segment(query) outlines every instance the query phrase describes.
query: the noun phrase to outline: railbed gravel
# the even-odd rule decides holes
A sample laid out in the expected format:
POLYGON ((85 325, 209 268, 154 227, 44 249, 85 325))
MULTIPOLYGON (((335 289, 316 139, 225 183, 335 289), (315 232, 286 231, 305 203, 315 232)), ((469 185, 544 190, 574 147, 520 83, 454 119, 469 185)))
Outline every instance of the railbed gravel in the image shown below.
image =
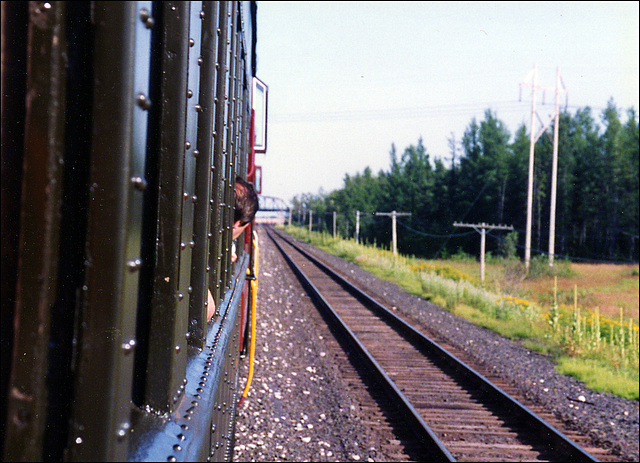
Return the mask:
MULTIPOLYGON (((263 228, 259 226, 259 286, 257 302, 257 329, 253 380, 247 396, 239 405, 233 461, 396 461, 400 456, 386 453, 384 443, 375 442, 357 401, 349 396, 347 383, 329 356, 324 333, 306 313, 315 308, 263 228)), ((436 330, 446 341, 460 349, 511 383, 527 398, 551 411, 570 428, 590 437, 593 445, 608 449, 613 458, 620 461, 639 461, 638 438, 639 429, 638 402, 592 391, 573 378, 558 374, 548 359, 490 331, 471 324, 436 305, 405 292, 396 285, 379 279, 355 265, 303 243, 304 247, 327 262, 355 282, 374 292, 400 313, 405 312, 436 330)), ((242 362, 239 388, 241 394, 248 374, 248 357, 242 362)))

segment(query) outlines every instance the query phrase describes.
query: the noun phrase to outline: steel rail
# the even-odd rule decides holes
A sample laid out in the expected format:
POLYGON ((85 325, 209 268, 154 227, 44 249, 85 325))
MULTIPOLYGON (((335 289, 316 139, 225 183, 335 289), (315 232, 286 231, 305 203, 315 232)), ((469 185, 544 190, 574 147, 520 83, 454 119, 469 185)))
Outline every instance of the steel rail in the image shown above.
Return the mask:
POLYGON ((379 364, 357 338, 311 281, 307 277, 301 269, 268 231, 267 233, 310 295, 315 302, 322 307, 342 336, 341 340, 346 342, 352 351, 367 367, 368 372, 373 376, 375 380, 384 390, 393 402, 400 405, 400 412, 411 425, 411 429, 430 455, 430 461, 440 461, 455 462, 455 459, 413 406, 379 364))
MULTIPOLYGON (((397 330, 403 337, 426 355, 436 356, 462 377, 465 382, 472 384, 494 398, 499 398, 501 402, 517 416, 522 419, 522 423, 534 431, 541 437, 548 442, 548 449, 564 454, 569 461, 599 461, 585 451, 542 418, 523 405, 516 399, 491 382, 482 375, 443 348, 437 343, 410 325, 391 311, 322 262, 285 236, 270 228, 267 233, 272 232, 276 234, 313 263, 351 294, 397 330)), ((335 317, 342 323, 340 318, 320 294, 322 305, 326 304, 335 317)), ((269 235, 289 262, 290 259, 278 243, 269 235)), ((345 325, 344 329, 353 334, 345 325)))

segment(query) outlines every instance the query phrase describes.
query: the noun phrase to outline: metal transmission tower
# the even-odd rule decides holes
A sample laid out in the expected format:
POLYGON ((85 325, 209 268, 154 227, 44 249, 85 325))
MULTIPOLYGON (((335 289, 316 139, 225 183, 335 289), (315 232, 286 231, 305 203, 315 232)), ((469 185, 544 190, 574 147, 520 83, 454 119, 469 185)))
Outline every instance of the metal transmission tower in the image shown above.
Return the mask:
POLYGON ((555 88, 541 86, 537 84, 537 63, 534 68, 520 85, 521 90, 523 86, 532 88, 531 120, 530 129, 530 147, 528 181, 527 212, 527 224, 525 246, 525 267, 529 269, 531 246, 531 234, 533 191, 534 163, 534 152, 535 144, 538 139, 546 130, 551 120, 554 120, 553 156, 552 169, 551 203, 550 216, 549 247, 549 266, 553 265, 555 238, 555 220, 557 177, 558 138, 559 120, 559 97, 560 93, 568 94, 560 75, 560 67, 557 68, 555 88), (555 112, 545 124, 536 111, 536 90, 555 90, 555 112), (536 115, 542 126, 538 132, 534 137, 534 120, 536 115))

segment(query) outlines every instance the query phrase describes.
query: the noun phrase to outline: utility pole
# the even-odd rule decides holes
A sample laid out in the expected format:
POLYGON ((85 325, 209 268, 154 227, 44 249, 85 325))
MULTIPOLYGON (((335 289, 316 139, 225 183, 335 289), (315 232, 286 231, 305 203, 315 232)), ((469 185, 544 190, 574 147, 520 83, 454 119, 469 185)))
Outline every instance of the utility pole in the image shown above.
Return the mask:
POLYGON ((313 231, 312 230, 312 210, 309 210, 309 232, 313 231))
POLYGON ((528 176, 527 205, 527 219, 525 245, 525 266, 528 271, 530 263, 531 244, 532 205, 533 201, 534 165, 534 158, 535 144, 540 136, 545 132, 551 120, 555 120, 553 148, 553 164, 550 220, 549 257, 549 265, 553 266, 553 259, 555 235, 555 214, 556 202, 557 168, 558 132, 559 118, 559 94, 561 91, 559 87, 561 82, 563 87, 563 92, 567 92, 560 76, 560 72, 559 68, 557 69, 555 89, 537 85, 537 63, 531 72, 525 81, 520 84, 520 87, 529 86, 532 88, 532 95, 530 133, 529 169, 528 176), (555 90, 556 97, 555 102, 555 110, 554 114, 545 125, 544 123, 538 133, 534 136, 534 121, 536 114, 536 89, 547 90, 555 90), (527 82, 529 76, 531 76, 531 83, 527 82))
POLYGON ((560 69, 558 66, 556 74, 555 103, 555 118, 554 127, 553 150, 552 173, 551 199, 550 214, 549 248, 549 266, 553 266, 555 246, 555 224, 556 202, 557 178, 558 150, 559 122, 559 103, 560 85, 562 83, 563 91, 567 92, 560 74, 560 69))
POLYGON ((336 237, 336 211, 333 211, 333 231, 333 239, 337 238, 336 237))
POLYGON ((480 272, 481 276, 481 282, 484 282, 485 266, 485 256, 486 230, 498 229, 499 230, 513 230, 513 226, 499 225, 490 225, 485 223, 475 224, 470 224, 460 223, 454 222, 453 227, 462 227, 473 228, 481 234, 481 268, 480 272))
POLYGON ((392 251, 394 256, 398 255, 397 254, 397 242, 396 219, 397 216, 411 216, 411 213, 401 212, 396 212, 395 210, 390 213, 374 212, 374 215, 391 216, 392 218, 392 251))
POLYGON ((356 229, 355 233, 356 243, 359 243, 359 237, 360 219, 360 212, 358 209, 356 212, 356 229))

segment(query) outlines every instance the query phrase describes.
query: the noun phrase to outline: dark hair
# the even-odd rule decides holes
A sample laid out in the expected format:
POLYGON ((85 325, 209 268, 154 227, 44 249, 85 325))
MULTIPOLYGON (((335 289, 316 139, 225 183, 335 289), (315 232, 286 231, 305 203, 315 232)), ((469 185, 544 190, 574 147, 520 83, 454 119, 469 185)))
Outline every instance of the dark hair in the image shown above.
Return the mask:
POLYGON ((243 226, 254 219, 255 215, 259 208, 258 196, 252 184, 237 176, 235 182, 235 197, 234 222, 239 220, 243 226))

